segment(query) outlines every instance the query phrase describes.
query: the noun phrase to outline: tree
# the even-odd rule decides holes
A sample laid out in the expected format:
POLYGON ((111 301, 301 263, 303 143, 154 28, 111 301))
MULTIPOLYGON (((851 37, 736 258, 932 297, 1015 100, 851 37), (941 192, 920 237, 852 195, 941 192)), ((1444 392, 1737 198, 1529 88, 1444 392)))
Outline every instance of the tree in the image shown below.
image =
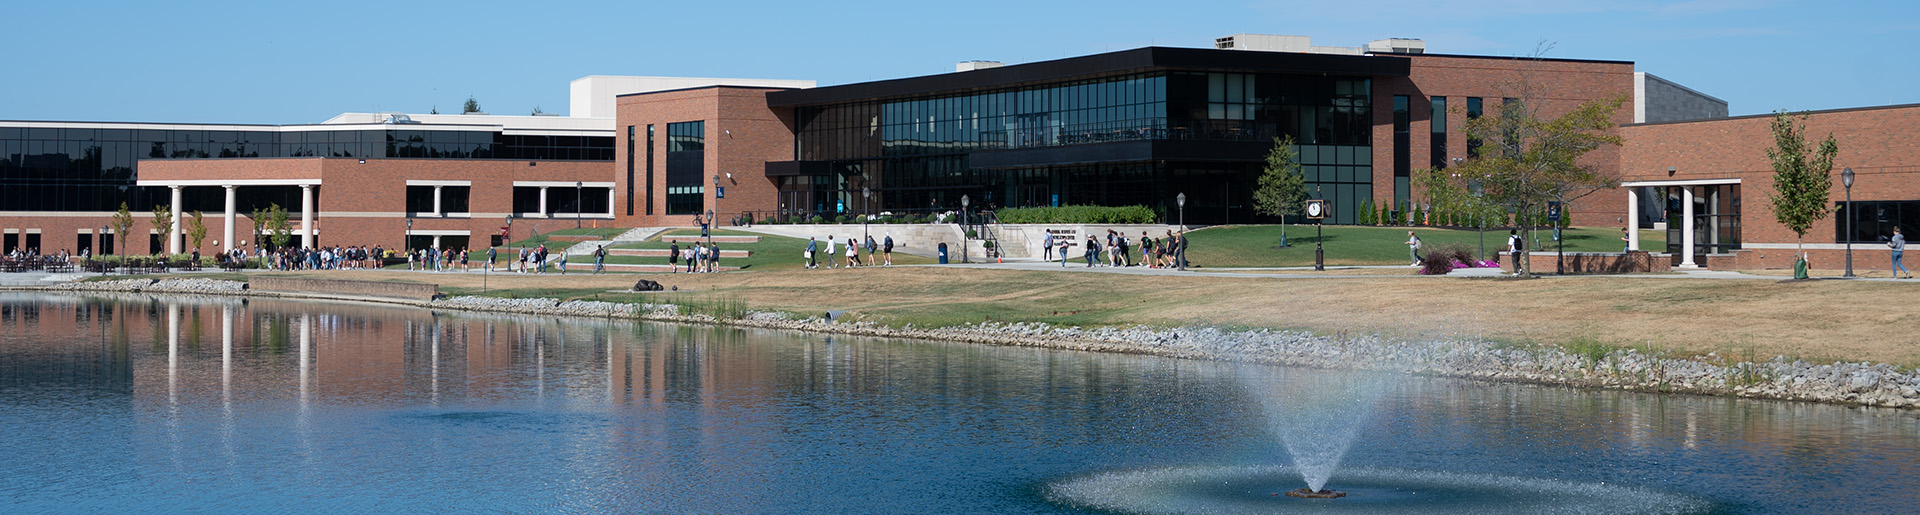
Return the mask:
POLYGON ((192 241, 192 247, 195 251, 199 250, 207 234, 208 229, 204 222, 204 217, 201 211, 196 210, 192 214, 191 218, 187 225, 186 230, 188 238, 192 241))
POLYGON ((130 211, 127 203, 123 202, 116 213, 111 217, 111 224, 119 241, 118 248, 120 255, 125 255, 126 244, 125 243, 126 235, 134 223, 133 216, 130 211))
POLYGON ((272 248, 276 249, 283 248, 291 241, 291 227, 286 210, 275 203, 268 207, 266 229, 271 234, 272 248))
POLYGON ((1257 182, 1253 197, 1254 209, 1257 213, 1281 217, 1282 245, 1286 245, 1286 216, 1299 214, 1307 195, 1304 177, 1295 148, 1295 139, 1290 135, 1274 138, 1274 145, 1267 154, 1265 167, 1257 182))
POLYGON ((482 112, 480 105, 474 97, 470 96, 465 102, 463 108, 463 114, 479 113, 482 112))
MULTIPOLYGON (((1538 106, 1522 97, 1502 105, 1495 115, 1470 119, 1463 125, 1469 137, 1499 143, 1498 150, 1471 157, 1452 169, 1455 175, 1449 178, 1458 185, 1472 178, 1480 179, 1484 200, 1515 214, 1517 220, 1525 221, 1549 201, 1570 202, 1600 189, 1617 187, 1619 170, 1606 170, 1579 161, 1586 153, 1606 145, 1619 145, 1622 139, 1612 131, 1614 114, 1626 100, 1625 94, 1613 97, 1581 103, 1565 114, 1551 119, 1541 117, 1538 106)), ((1523 276, 1531 276, 1530 258, 1523 253, 1520 269, 1523 276)), ((1531 231, 1534 224, 1527 223, 1525 228, 1531 231)))
POLYGON ((152 222, 153 226, 158 233, 170 243, 171 241, 171 235, 174 228, 172 218, 172 205, 158 204, 154 208, 152 222))
POLYGON ((251 213, 250 218, 253 226, 252 235, 253 240, 257 246, 265 246, 261 239, 265 232, 265 226, 269 220, 270 214, 269 210, 256 207, 251 213))
MULTIPOLYGON (((1832 185, 1831 171, 1833 160, 1838 151, 1838 145, 1831 133, 1813 149, 1805 138, 1805 121, 1811 116, 1804 113, 1796 117, 1784 111, 1777 112, 1770 126, 1776 144, 1766 151, 1775 172, 1773 179, 1773 192, 1768 195, 1777 221, 1796 233, 1796 241, 1801 262, 1805 262, 1804 236, 1814 223, 1830 214, 1829 195, 1832 185)), ((1796 266, 1796 278, 1805 278, 1804 271, 1796 266)))

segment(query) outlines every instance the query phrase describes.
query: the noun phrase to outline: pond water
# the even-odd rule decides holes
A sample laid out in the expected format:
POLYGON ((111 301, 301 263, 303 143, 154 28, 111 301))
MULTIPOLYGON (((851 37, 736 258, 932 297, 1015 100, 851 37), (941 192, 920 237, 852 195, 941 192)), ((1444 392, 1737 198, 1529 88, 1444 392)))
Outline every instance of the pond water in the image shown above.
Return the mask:
POLYGON ((1912 512, 1920 496, 1920 414, 1895 410, 1602 391, 1407 377, 1385 383, 1326 487, 1353 494, 1338 500, 1294 500, 1277 494, 1304 485, 1273 427, 1296 415, 1238 366, 1163 358, 697 326, 444 312, 390 306, 259 299, 0 293, 0 513, 118 512, 1059 513, 1113 511, 1370 512, 1912 512))

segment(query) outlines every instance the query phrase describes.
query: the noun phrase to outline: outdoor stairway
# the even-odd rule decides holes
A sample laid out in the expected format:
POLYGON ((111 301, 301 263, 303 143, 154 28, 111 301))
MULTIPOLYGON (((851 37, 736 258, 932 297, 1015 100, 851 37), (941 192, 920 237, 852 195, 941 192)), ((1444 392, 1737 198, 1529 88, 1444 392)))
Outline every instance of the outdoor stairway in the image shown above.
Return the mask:
MULTIPOLYGON (((760 240, 760 236, 738 235, 713 235, 710 240, 715 243, 758 243, 760 240)), ((669 235, 660 237, 660 242, 670 243, 675 242, 690 243, 694 242, 703 243, 709 241, 709 238, 696 235, 669 235)))
MULTIPOLYGON (((608 254, 616 256, 649 257, 667 257, 671 249, 608 249, 608 254)), ((729 259, 746 258, 751 256, 751 252, 744 250, 729 250, 723 248, 720 252, 721 259, 729 259)))

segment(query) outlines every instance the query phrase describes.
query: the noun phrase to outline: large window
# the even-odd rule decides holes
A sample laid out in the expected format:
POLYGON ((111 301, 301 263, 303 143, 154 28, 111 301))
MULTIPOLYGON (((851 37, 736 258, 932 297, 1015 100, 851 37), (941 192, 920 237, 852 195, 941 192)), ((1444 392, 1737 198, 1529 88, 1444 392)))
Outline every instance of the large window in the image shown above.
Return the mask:
POLYGON ((1891 237, 1893 229, 1897 227, 1912 240, 1920 226, 1920 199, 1899 201, 1855 201, 1850 205, 1843 201, 1835 203, 1835 226, 1836 242, 1885 244, 1891 237), (1852 223, 1851 237, 1847 232, 1849 218, 1852 223))
MULTIPOLYGON (((1479 97, 1467 97, 1466 115, 1469 120, 1477 119, 1481 117, 1483 113, 1483 99, 1479 97)), ((1482 143, 1480 139, 1469 137, 1467 143, 1468 157, 1478 157, 1480 148, 1482 143)))
POLYGON ((1741 189, 1739 184, 1721 184, 1723 185, 1673 186, 1666 188, 1668 218, 1667 252, 1679 253, 1683 244, 1685 193, 1682 188, 1691 189, 1693 194, 1694 242, 1695 254, 1717 254, 1728 253, 1741 248, 1741 189))
POLYGON ((1394 186, 1394 210, 1404 210, 1410 199, 1411 153, 1410 144, 1410 128, 1411 124, 1410 99, 1409 95, 1394 95, 1392 101, 1393 145, 1392 149, 1394 186))
POLYGON ((1447 123, 1447 98, 1442 96, 1437 96, 1430 99, 1431 108, 1430 123, 1430 165, 1434 170, 1443 169, 1449 166, 1448 160, 1447 137, 1448 130, 1447 123))
POLYGON ((668 123, 666 181, 667 215, 688 215, 701 213, 704 209, 704 180, 706 176, 704 165, 704 150, 705 134, 704 121, 668 123))
POLYGON ((646 183, 645 190, 645 214, 651 216, 655 211, 654 202, 655 186, 655 128, 654 124, 647 124, 646 129, 645 172, 646 183))
POLYGON ((633 216, 635 211, 635 164, 636 126, 628 125, 626 129, 627 142, 625 156, 626 161, 625 180, 626 185, 625 192, 626 200, 625 211, 627 216, 633 216))

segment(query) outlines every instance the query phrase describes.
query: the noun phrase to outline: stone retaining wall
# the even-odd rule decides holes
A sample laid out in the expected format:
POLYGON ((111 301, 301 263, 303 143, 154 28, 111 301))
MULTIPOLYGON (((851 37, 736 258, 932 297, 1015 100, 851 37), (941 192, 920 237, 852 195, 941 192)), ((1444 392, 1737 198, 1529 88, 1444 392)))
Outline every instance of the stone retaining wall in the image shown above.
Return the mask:
POLYGON ((396 298, 418 300, 430 300, 439 295, 438 286, 434 284, 302 278, 286 277, 257 276, 250 279, 248 283, 250 289, 263 291, 316 293, 342 295, 352 295, 396 298))

